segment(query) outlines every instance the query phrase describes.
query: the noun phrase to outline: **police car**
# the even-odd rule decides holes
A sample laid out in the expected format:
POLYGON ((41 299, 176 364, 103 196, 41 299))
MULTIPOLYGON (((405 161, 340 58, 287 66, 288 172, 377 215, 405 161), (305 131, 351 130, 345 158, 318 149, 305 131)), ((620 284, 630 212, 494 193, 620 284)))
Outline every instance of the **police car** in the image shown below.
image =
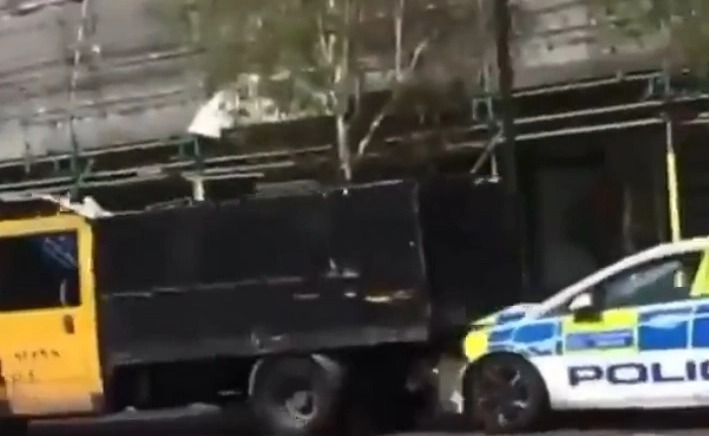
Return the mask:
POLYGON ((516 305, 474 322, 464 341, 466 365, 462 381, 465 412, 489 433, 524 431, 538 423, 549 411, 566 410, 680 408, 709 406, 709 237, 660 245, 628 257, 597 272, 564 289, 541 303, 516 305))

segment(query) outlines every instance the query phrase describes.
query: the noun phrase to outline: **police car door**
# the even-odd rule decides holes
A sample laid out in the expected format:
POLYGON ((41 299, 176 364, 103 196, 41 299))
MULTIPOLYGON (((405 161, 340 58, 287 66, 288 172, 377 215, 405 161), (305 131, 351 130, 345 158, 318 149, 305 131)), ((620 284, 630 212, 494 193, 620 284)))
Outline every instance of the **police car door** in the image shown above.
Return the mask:
POLYGON ((709 364, 702 363, 709 358, 709 335, 699 335, 699 331, 709 331, 709 302, 706 298, 708 289, 709 256, 700 250, 652 260, 610 276, 573 300, 566 315, 561 320, 563 364, 567 375, 563 393, 558 396, 565 408, 621 408, 682 407, 709 403, 709 377, 709 364))

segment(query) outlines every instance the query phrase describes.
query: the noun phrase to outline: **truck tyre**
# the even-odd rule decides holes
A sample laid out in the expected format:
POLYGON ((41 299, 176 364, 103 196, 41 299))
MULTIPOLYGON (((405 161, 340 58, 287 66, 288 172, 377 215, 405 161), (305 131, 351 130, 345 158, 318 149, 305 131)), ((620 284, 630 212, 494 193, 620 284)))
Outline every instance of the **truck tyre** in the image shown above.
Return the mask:
POLYGON ((548 409, 548 395, 544 381, 533 366, 521 357, 509 354, 499 354, 485 358, 472 368, 472 374, 465 378, 465 411, 469 421, 484 430, 486 434, 516 433, 532 430, 546 416, 548 409))
POLYGON ((10 436, 26 436, 29 432, 29 422, 27 419, 19 418, 0 418, 0 434, 10 436))
POLYGON ((340 371, 322 364, 309 357, 288 357, 265 362, 258 370, 255 377, 250 399, 252 407, 257 417, 267 429, 277 434, 302 435, 318 434, 333 429, 338 421, 342 387, 342 376, 340 371))

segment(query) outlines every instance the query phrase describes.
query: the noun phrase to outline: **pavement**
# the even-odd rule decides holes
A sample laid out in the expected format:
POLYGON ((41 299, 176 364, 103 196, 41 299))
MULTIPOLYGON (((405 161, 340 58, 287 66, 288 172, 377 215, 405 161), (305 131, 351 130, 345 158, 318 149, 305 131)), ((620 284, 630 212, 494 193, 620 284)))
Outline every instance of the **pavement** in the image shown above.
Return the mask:
MULTIPOLYGON (((188 408, 156 412, 129 412, 98 419, 83 419, 67 421, 33 423, 31 431, 31 436, 228 436, 260 436, 245 410, 234 409, 228 414, 223 413, 218 409, 207 406, 196 405, 188 408)), ((528 433, 528 435, 572 436, 653 436, 676 435, 709 435, 709 415, 705 411, 689 413, 630 413, 586 415, 557 417, 545 432, 537 433, 528 433)), ((394 433, 386 436, 471 436, 479 434, 464 431, 454 422, 434 424, 429 428, 406 433, 394 433)))

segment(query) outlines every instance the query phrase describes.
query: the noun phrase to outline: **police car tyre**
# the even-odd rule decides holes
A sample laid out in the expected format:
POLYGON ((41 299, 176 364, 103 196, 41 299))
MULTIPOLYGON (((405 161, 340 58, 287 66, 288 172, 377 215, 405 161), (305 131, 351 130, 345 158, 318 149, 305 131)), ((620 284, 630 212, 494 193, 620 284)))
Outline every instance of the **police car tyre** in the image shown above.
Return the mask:
POLYGON ((330 370, 309 357, 288 357, 264 362, 258 370, 251 395, 251 405, 256 416, 265 427, 276 434, 301 435, 319 434, 334 429, 339 417, 339 407, 341 402, 342 382, 340 372, 330 370))
POLYGON ((471 377, 466 377, 465 393, 466 392, 465 410, 468 420, 478 427, 482 427, 486 434, 503 434, 529 431, 538 426, 549 410, 549 404, 546 386, 537 369, 523 358, 512 354, 499 354, 483 358, 475 367, 471 377), (500 386, 495 387, 495 382, 491 384, 489 378, 496 374, 500 375, 500 386))

